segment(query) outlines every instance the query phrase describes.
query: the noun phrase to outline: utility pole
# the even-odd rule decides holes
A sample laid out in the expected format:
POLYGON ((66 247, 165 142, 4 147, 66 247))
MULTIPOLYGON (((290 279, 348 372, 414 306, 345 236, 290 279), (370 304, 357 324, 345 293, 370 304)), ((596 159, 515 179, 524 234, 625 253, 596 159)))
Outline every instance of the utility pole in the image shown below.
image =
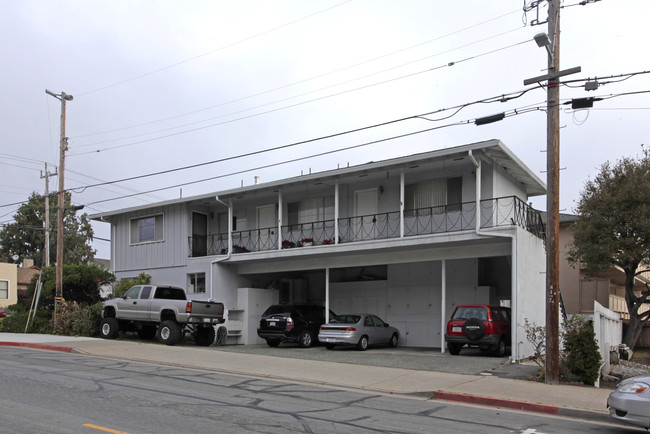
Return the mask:
MULTIPOLYGON (((559 131, 559 109, 560 99, 559 78, 555 77, 548 80, 547 95, 547 223, 546 243, 547 247, 546 282, 546 369, 545 376, 547 384, 559 384, 559 378, 559 166, 559 146, 560 142, 559 131)), ((560 0, 549 0, 548 25, 548 35, 551 43, 548 60, 548 73, 553 74, 559 72, 560 58, 560 0)))
MULTIPOLYGON (((560 101, 559 78, 568 75, 581 72, 581 67, 575 67, 564 70, 559 70, 560 60, 560 0, 547 0, 549 5, 548 20, 548 34, 542 33, 535 35, 534 39, 538 46, 546 48, 548 53, 548 74, 531 78, 524 80, 524 85, 529 85, 547 80, 547 211, 546 234, 546 343, 546 384, 559 384, 559 306, 560 302, 559 273, 559 157, 560 144, 559 125, 560 101)), ((539 2, 532 2, 533 7, 539 8, 539 2)), ((535 20, 536 24, 542 24, 535 20)))
POLYGON ((50 266, 50 242, 49 238, 50 232, 50 224, 49 219, 50 215, 49 210, 49 177, 53 175, 57 175, 57 173, 49 173, 48 169, 48 165, 49 164, 45 163, 45 172, 41 174, 41 179, 45 178, 45 262, 45 266, 50 266))
POLYGON ((62 278, 63 256, 63 238, 64 230, 63 225, 64 203, 64 178, 65 152, 67 149, 67 138, 65 134, 66 101, 71 101, 74 97, 63 92, 56 94, 46 89, 46 93, 61 101, 61 115, 60 138, 60 160, 58 172, 59 181, 57 213, 57 239, 56 270, 56 284, 54 304, 54 326, 56 326, 58 311, 58 304, 62 299, 62 278))

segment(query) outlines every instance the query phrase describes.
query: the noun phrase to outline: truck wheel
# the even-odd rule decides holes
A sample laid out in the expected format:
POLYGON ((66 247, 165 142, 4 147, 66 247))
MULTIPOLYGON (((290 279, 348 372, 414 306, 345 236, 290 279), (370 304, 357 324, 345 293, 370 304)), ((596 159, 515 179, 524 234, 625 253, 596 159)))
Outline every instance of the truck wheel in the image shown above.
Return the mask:
POLYGON ((175 321, 171 320, 164 320, 160 325, 157 331, 157 338, 160 343, 168 345, 174 345, 179 342, 181 335, 180 327, 175 321))
POLYGON ((116 338, 119 334, 119 324, 116 318, 108 317, 110 318, 105 318, 101 320, 100 329, 100 334, 102 338, 107 339, 112 339, 116 338))
POLYGON ((447 346, 449 351, 451 355, 458 355, 460 352, 463 346, 463 344, 452 343, 448 343, 447 346))
POLYGON ((275 340, 267 339, 266 341, 268 346, 271 347, 278 347, 280 343, 280 340, 275 340))
POLYGON ((198 327, 194 335, 196 345, 201 346, 209 346, 214 343, 216 334, 213 326, 209 326, 207 327, 198 327))

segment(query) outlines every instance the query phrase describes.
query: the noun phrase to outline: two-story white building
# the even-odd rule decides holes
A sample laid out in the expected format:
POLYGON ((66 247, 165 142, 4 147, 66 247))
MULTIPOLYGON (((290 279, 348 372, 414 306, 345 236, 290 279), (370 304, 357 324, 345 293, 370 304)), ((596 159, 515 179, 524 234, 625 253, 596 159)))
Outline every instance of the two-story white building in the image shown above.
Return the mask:
POLYGON ((219 192, 93 215, 92 219, 111 223, 111 264, 118 279, 136 277, 141 271, 151 275, 155 283, 183 286, 196 299, 213 299, 224 302, 228 310, 228 342, 245 344, 264 343, 255 334, 260 315, 270 304, 280 302, 317 302, 338 313, 368 311, 376 314, 401 331, 400 346, 443 348, 445 324, 456 305, 471 303, 503 304, 512 307, 512 358, 518 360, 532 353, 523 329, 524 318, 541 325, 545 322, 545 255, 541 214, 529 206, 528 197, 546 194, 544 183, 497 139, 483 142, 269 182, 219 192))

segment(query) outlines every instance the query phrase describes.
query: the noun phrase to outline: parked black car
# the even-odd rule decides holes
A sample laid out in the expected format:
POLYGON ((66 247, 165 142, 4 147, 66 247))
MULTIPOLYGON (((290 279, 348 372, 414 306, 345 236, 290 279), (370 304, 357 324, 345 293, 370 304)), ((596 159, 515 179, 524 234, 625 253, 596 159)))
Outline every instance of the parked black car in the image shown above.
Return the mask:
MULTIPOLYGON (((311 346, 318 341, 318 335, 320 326, 326 322, 325 317, 325 307, 318 305, 296 304, 279 304, 270 306, 262 315, 257 332, 259 337, 266 340, 267 344, 272 347, 276 347, 282 342, 297 342, 301 348, 306 348, 311 346)), ((336 315, 330 311, 330 318, 336 315)))

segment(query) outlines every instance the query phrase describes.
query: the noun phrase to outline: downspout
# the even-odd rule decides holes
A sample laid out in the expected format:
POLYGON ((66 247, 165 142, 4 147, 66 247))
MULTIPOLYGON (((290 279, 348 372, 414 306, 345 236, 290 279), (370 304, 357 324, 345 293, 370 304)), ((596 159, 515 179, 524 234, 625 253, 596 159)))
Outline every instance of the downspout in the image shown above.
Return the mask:
POLYGON ((511 317, 511 362, 517 361, 519 357, 517 331, 517 318, 518 314, 517 305, 517 262, 516 258, 517 248, 517 242, 516 234, 488 233, 481 231, 481 215, 480 211, 481 189, 481 159, 477 161, 470 148, 469 156, 476 168, 476 218, 475 233, 479 236, 484 236, 510 238, 511 242, 511 308, 514 313, 514 321, 511 317))
POLYGON ((224 261, 228 261, 231 257, 232 247, 232 208, 231 204, 226 203, 220 200, 219 196, 215 196, 215 200, 228 208, 228 244, 227 255, 224 257, 216 259, 210 262, 210 300, 214 300, 213 274, 213 270, 214 264, 224 261))

